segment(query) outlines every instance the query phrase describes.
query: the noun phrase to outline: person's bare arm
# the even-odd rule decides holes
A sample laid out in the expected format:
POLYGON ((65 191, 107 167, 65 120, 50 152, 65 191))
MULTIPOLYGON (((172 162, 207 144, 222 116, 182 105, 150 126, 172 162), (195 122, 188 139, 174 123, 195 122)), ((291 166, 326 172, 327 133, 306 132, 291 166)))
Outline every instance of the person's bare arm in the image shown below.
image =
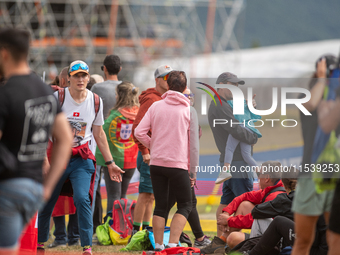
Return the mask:
POLYGON ((325 133, 329 133, 333 130, 337 128, 337 127, 340 123, 340 97, 337 97, 336 101, 325 101, 320 104, 320 106, 318 110, 318 121, 321 128, 325 133))
POLYGON ((307 110, 311 112, 315 110, 319 104, 322 99, 327 80, 326 81, 327 74, 326 76, 327 71, 326 60, 324 59, 317 63, 317 69, 316 73, 318 81, 317 82, 314 87, 310 90, 311 94, 311 99, 307 102, 302 105, 307 109, 307 110))
POLYGON ((65 166, 68 164, 71 153, 72 142, 73 140, 71 131, 70 126, 64 114, 65 113, 58 113, 56 117, 54 124, 52 128, 53 148, 51 158, 50 168, 46 175, 46 177, 44 180, 44 198, 46 202, 49 199, 57 183, 65 170, 65 166))
MULTIPOLYGON (((92 125, 93 135, 99 149, 102 154, 105 161, 105 162, 112 161, 113 159, 107 141, 106 135, 102 127, 103 126, 92 125)), ((107 165, 109 175, 112 181, 121 182, 122 180, 121 173, 125 172, 119 168, 113 161, 111 164, 107 165)))

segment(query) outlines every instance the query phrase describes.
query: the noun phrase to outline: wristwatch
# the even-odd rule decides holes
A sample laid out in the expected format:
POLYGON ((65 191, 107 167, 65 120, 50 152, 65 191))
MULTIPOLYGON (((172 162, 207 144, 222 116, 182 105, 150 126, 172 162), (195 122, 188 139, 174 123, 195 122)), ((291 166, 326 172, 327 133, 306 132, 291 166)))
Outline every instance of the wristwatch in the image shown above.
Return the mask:
POLYGON ((106 162, 105 161, 105 165, 109 165, 113 163, 114 163, 114 159, 111 160, 106 162))

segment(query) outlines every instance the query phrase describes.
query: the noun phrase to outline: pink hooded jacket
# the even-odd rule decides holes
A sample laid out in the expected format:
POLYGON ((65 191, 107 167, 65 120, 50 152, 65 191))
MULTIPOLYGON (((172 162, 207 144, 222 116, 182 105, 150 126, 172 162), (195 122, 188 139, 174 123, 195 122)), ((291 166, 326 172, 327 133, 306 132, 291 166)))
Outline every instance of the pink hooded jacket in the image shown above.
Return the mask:
POLYGON ((148 148, 150 148, 150 165, 154 165, 166 167, 177 168, 188 170, 189 158, 189 139, 190 117, 190 101, 181 93, 170 90, 162 95, 162 100, 153 103, 135 130, 134 136, 144 145, 148 148), (150 138, 147 134, 150 129, 152 130, 152 137, 150 138))

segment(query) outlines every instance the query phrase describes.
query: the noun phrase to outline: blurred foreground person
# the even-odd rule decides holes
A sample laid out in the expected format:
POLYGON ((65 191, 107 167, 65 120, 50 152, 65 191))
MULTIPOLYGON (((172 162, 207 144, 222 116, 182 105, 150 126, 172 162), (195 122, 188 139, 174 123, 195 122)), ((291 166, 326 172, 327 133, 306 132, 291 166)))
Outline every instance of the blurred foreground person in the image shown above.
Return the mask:
MULTIPOLYGON (((319 124, 322 130, 327 134, 335 130, 337 135, 338 139, 336 146, 338 152, 340 149, 340 141, 339 137, 340 129, 340 88, 338 88, 336 92, 336 100, 332 101, 324 102, 319 108, 319 119, 318 117, 319 124)), ((340 212, 340 180, 338 179, 334 194, 330 215, 329 226, 328 240, 329 250, 328 254, 331 255, 339 254, 340 246, 340 222, 339 218, 340 212)), ((340 161, 338 157, 338 161, 335 167, 339 170, 340 161)))
POLYGON ((25 225, 29 222, 31 218, 50 197, 56 184, 63 172, 64 167, 69 159, 72 139, 69 125, 49 87, 41 81, 39 77, 32 73, 28 66, 27 59, 29 48, 29 32, 15 29, 1 29, 0 34, 0 76, 6 77, 7 83, 0 90, 0 206, 0 254, 16 254, 18 239, 25 225), (55 144, 50 169, 43 181, 42 168, 49 137, 51 131, 55 144))
POLYGON ((297 187, 292 209, 294 215, 296 239, 292 253, 294 255, 302 255, 309 254, 314 238, 315 228, 320 215, 324 215, 326 224, 328 224, 330 210, 334 193, 334 189, 320 190, 315 181, 312 171, 312 165, 318 166, 329 164, 329 150, 326 150, 326 145, 330 140, 326 135, 322 133, 318 123, 318 116, 320 115, 317 110, 323 98, 335 97, 334 79, 327 79, 332 76, 332 67, 336 62, 336 57, 331 55, 325 55, 320 57, 316 64, 316 71, 310 82, 310 87, 311 99, 302 105, 312 114, 308 116, 300 113, 302 131, 304 143, 304 147, 302 165, 302 170, 299 176, 299 184, 297 187))

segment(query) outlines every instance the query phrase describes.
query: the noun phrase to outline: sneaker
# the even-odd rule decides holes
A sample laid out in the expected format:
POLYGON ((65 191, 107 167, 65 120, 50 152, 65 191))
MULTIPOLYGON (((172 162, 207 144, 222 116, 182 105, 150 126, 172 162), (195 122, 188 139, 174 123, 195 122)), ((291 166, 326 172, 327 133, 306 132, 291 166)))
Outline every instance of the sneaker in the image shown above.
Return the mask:
POLYGON ((207 246, 211 243, 211 241, 208 236, 204 235, 203 240, 201 241, 199 241, 196 239, 195 238, 194 247, 202 249, 203 248, 207 246))
POLYGON ((224 254, 225 248, 226 243, 221 239, 220 238, 215 236, 211 243, 204 248, 200 250, 201 253, 206 254, 224 254))
POLYGON ((179 240, 181 244, 185 243, 189 246, 187 247, 192 247, 192 243, 190 239, 190 238, 186 233, 182 232, 180 236, 180 239, 179 240))
POLYGON ((218 177, 215 182, 215 184, 220 184, 229 179, 233 177, 232 176, 230 172, 225 172, 221 171, 218 177))
POLYGON ((79 240, 77 241, 72 243, 68 243, 68 247, 75 246, 80 246, 80 241, 79 240))
POLYGON ((66 247, 66 242, 65 244, 63 243, 59 243, 54 240, 52 243, 47 246, 47 248, 63 247, 66 247))
MULTIPOLYGON (((169 245, 167 245, 166 244, 165 249, 171 248, 169 245)), ((176 247, 180 247, 179 243, 176 247)))
POLYGON ((42 243, 39 243, 38 241, 37 248, 39 250, 44 250, 45 249, 43 241, 42 243))
POLYGON ((83 252, 82 255, 92 255, 92 251, 91 246, 86 246, 83 248, 83 252))

